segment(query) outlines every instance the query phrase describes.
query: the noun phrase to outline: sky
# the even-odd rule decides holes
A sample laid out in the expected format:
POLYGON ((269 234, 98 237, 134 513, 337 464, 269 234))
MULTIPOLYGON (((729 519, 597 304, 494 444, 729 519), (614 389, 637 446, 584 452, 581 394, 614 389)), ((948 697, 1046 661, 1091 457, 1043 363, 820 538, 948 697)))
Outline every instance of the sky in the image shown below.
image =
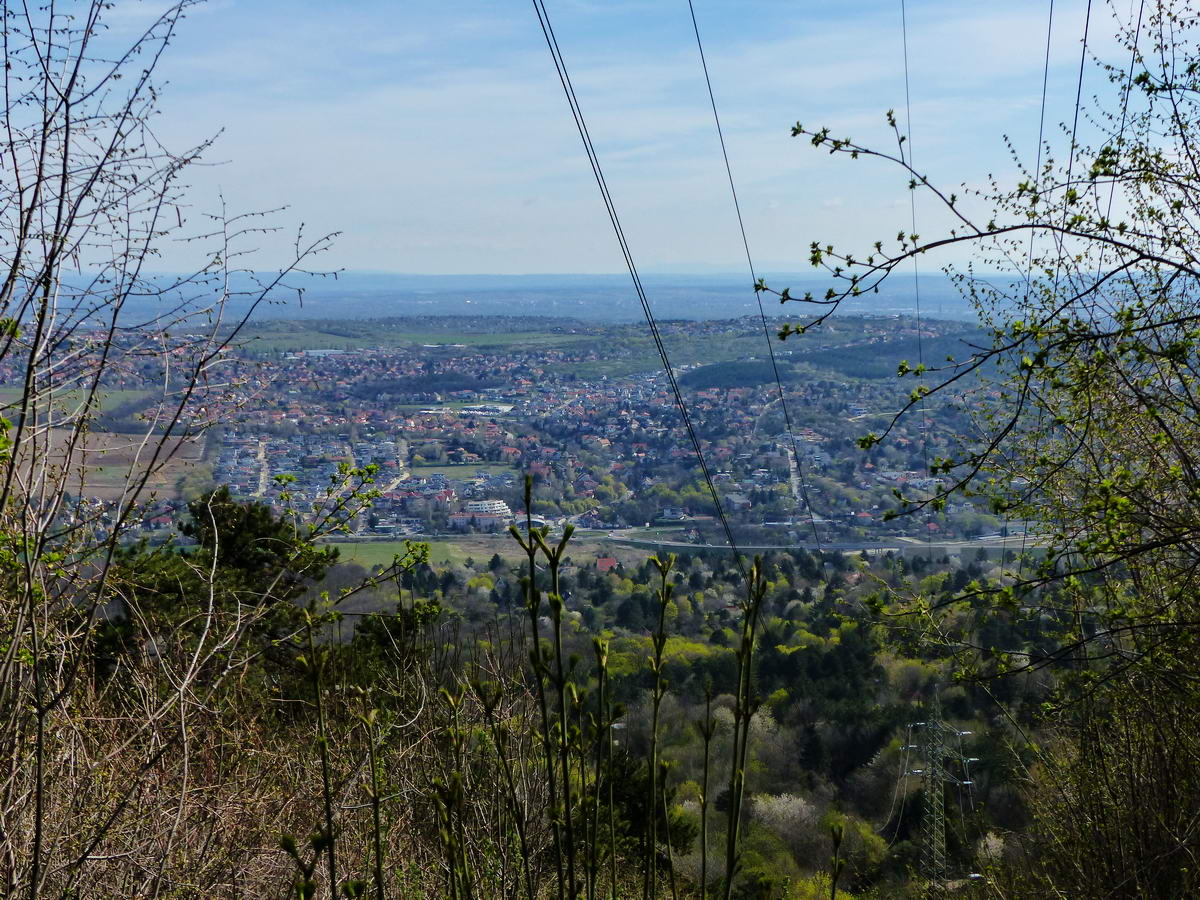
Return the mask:
MULTIPOLYGON (((223 199, 233 211, 287 207, 275 220, 287 230, 302 222, 308 233, 341 232, 322 268, 401 273, 612 273, 624 266, 530 2, 518 0, 353 0, 214 0, 191 11, 159 67, 164 89, 156 134, 177 151, 219 133, 216 143, 190 175, 191 221, 223 199)), ((883 163, 830 157, 789 134, 797 121, 889 151, 896 147, 884 114, 894 108, 905 122, 904 66, 900 0, 694 0, 753 255, 761 270, 802 271, 813 239, 861 250, 909 225, 909 198, 904 175, 883 163)), ((744 259, 686 0, 545 0, 637 263, 646 272, 739 271, 744 259)), ((913 155, 916 165, 949 190, 1017 177, 1004 137, 1031 162, 1037 145, 1048 1, 907 0, 913 155)), ((1046 133, 1056 140, 1073 107, 1086 2, 1057 0, 1050 54, 1046 133)), ((132 31, 163 3, 121 0, 111 14, 115 35, 132 31)), ((1095 4, 1091 47, 1102 57, 1116 54, 1110 8, 1095 4)), ((189 269, 193 246, 175 243, 164 250, 164 268, 189 269)), ((270 266, 287 251, 281 237, 262 237, 262 263, 270 266)), ((917 207, 918 232, 939 227, 932 203, 917 207)), ((1103 89, 1101 73, 1088 67, 1084 95, 1103 89)))

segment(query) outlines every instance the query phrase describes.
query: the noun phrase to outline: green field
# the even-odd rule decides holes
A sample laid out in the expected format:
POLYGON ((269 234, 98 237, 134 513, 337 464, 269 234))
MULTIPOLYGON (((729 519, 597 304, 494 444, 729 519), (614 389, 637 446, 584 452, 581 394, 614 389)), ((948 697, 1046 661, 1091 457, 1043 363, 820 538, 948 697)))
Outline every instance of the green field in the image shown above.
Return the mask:
MULTIPOLYGON (((673 366, 704 364, 742 359, 766 353, 761 333, 749 333, 739 331, 706 334, 688 338, 675 334, 664 335, 664 343, 673 366)), ((657 349, 650 338, 638 330, 620 334, 619 343, 623 353, 611 357, 585 361, 557 363, 547 366, 548 370, 561 374, 573 374, 582 379, 595 378, 599 376, 618 377, 661 369, 662 363, 657 349)))
MULTIPOLYGON (((149 404, 161 396, 161 392, 140 390, 102 389, 98 392, 99 412, 103 413, 124 404, 132 402, 142 402, 149 404)), ((0 387, 0 408, 6 408, 19 402, 22 395, 22 389, 18 387, 0 387)), ((59 392, 55 397, 55 404, 68 408, 80 402, 84 392, 77 390, 59 392)))
MULTIPOLYGON (((430 563, 435 567, 464 563, 469 558, 474 559, 477 569, 485 567, 493 554, 498 553, 511 564, 520 564, 526 557, 509 534, 487 535, 475 534, 450 537, 431 537, 419 536, 415 539, 430 543, 430 563)), ((605 537, 576 537, 569 546, 567 555, 576 565, 591 565, 597 556, 614 555, 627 564, 639 562, 649 556, 649 551, 639 548, 622 547, 613 544, 605 537)), ((404 541, 394 541, 330 542, 339 549, 341 561, 357 563, 367 569, 389 565, 396 554, 404 554, 404 541)))
MULTIPOLYGON (((523 554, 509 535, 477 535, 448 538, 418 537, 430 545, 430 563, 435 566, 461 563, 472 557, 480 567, 486 566, 487 562, 495 552, 514 563, 523 558, 523 554)), ((368 569, 391 564, 394 556, 406 552, 403 540, 392 541, 330 542, 339 549, 341 561, 357 563, 368 569)))
POLYGON ((251 352, 299 351, 313 349, 332 349, 345 350, 416 346, 448 349, 456 345, 503 350, 515 350, 523 347, 568 346, 575 343, 597 340, 595 335, 539 331, 520 331, 495 333, 416 330, 377 324, 359 329, 351 325, 327 329, 311 325, 296 327, 294 323, 271 323, 260 325, 248 334, 239 338, 238 345, 251 352))

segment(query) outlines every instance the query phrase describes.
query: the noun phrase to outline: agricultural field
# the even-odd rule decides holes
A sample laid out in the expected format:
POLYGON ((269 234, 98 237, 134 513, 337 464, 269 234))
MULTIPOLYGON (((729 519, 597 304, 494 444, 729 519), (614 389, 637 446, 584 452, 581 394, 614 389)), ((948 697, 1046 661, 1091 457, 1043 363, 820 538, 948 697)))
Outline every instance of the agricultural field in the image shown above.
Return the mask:
MULTIPOLYGON (((100 499, 114 499, 123 495, 130 480, 144 472, 153 454, 153 444, 136 435, 107 432, 87 433, 81 453, 75 455, 84 462, 74 467, 67 476, 66 489, 73 494, 100 499)), ((174 439, 159 457, 167 457, 166 462, 157 465, 141 491, 141 499, 147 499, 151 493, 163 498, 194 495, 211 484, 211 469, 204 460, 205 437, 174 439)), ((64 428, 51 431, 49 449, 38 447, 38 458, 45 456, 52 467, 60 464, 70 432, 64 428)))
MULTIPOLYGON (((426 542, 430 545, 430 562, 435 566, 462 564, 468 559, 474 559, 478 566, 483 566, 496 552, 510 563, 517 564, 525 561, 525 554, 509 534, 488 535, 474 534, 450 537, 419 536, 414 539, 426 542)), ((636 564, 648 556, 647 550, 619 546, 610 542, 606 536, 588 535, 573 538, 567 555, 578 565, 591 565, 597 556, 614 556, 625 565, 636 564)), ((338 548, 341 561, 357 563, 367 569, 389 565, 396 555, 405 553, 404 541, 335 541, 331 543, 338 548)))
MULTIPOLYGON (((99 407, 98 412, 102 415, 126 405, 141 404, 148 405, 162 394, 158 391, 119 389, 102 389, 98 394, 99 407)), ((15 386, 2 386, 0 390, 0 412, 11 418, 22 395, 22 388, 15 386)), ((56 395, 54 403, 67 409, 82 401, 84 392, 79 390, 70 390, 56 395)))
MULTIPOLYGON (((495 553, 516 563, 523 555, 510 535, 465 535, 461 537, 448 538, 418 537, 430 545, 430 561, 433 566, 460 564, 469 558, 485 562, 495 553)), ((389 565, 395 556, 405 553, 405 545, 403 540, 359 541, 331 542, 338 549, 341 561, 357 563, 368 569, 389 565)))
POLYGON ((238 340, 238 346, 251 353, 290 352, 321 349, 344 350, 405 347, 446 348, 466 346, 510 351, 524 347, 533 348, 551 346, 560 347, 596 339, 593 334, 573 333, 568 327, 561 330, 521 330, 520 326, 508 331, 445 330, 432 326, 422 327, 419 321, 398 319, 372 322, 313 322, 283 321, 258 323, 238 340))

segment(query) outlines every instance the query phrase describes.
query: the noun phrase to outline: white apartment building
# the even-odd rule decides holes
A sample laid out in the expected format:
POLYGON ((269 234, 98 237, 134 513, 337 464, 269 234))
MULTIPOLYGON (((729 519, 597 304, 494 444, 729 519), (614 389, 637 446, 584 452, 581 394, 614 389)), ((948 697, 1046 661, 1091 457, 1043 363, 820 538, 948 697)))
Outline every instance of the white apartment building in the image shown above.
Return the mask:
POLYGON ((512 513, 508 505, 504 500, 487 500, 467 501, 465 512, 471 515, 478 515, 512 517, 512 513))

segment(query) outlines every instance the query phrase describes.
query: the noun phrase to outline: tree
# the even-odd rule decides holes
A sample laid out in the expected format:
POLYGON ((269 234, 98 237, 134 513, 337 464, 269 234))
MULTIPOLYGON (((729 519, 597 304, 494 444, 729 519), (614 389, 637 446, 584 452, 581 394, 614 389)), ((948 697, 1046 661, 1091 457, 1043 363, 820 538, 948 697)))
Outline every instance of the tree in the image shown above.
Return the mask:
POLYGON ((144 542, 117 548, 110 564, 109 585, 112 604, 97 626, 93 650, 98 675, 111 674, 122 666, 136 665, 148 638, 157 645, 169 640, 176 645, 193 647, 215 623, 234 622, 241 633, 239 641, 246 654, 261 655, 277 663, 289 661, 288 641, 300 628, 303 615, 296 601, 320 581, 339 556, 336 547, 319 548, 288 519, 277 516, 265 504, 233 501, 226 486, 187 504, 191 520, 180 525, 180 531, 197 541, 197 547, 182 550, 171 545, 150 547, 144 542))
MULTIPOLYGON (((0 708, 0 746, 8 785, 0 801, 0 829, 5 833, 2 894, 75 894, 92 880, 93 851, 132 817, 161 814, 173 820, 190 802, 186 795, 144 791, 148 778, 184 771, 191 721, 213 696, 214 680, 199 685, 199 673, 215 666, 217 684, 234 673, 229 654, 253 609, 219 620, 200 613, 207 625, 185 655, 143 630, 140 642, 155 659, 156 675, 135 685, 118 716, 99 718, 96 697, 80 688, 104 612, 125 587, 116 578, 122 543, 141 517, 153 478, 161 476, 188 440, 200 439, 209 424, 232 410, 248 373, 225 355, 258 305, 282 297, 288 277, 329 240, 296 238, 295 255, 275 272, 252 272, 239 261, 269 221, 219 208, 192 225, 185 220, 185 175, 211 142, 173 152, 151 130, 160 90, 153 75, 193 0, 179 0, 150 15, 146 27, 123 44, 122 29, 107 30, 115 4, 94 0, 70 4, 3 3, 5 127, 0 133, 0 209, 7 231, 0 253, 0 364, 17 392, 0 410, 0 708), (96 428, 104 408, 122 383, 141 389, 141 434, 104 434, 96 428), (192 240, 198 263, 189 274, 152 278, 161 246, 167 241, 192 240), (108 453, 102 484, 95 468, 98 453, 108 453)), ((113 891, 160 892, 165 862, 113 891)), ((175 854, 182 836, 174 829, 154 855, 164 860, 175 854)), ((204 611, 206 592, 190 599, 204 611)), ((175 563, 156 559, 161 575, 175 563)))
MULTIPOLYGON (((1030 523, 1034 552, 992 583, 967 587, 942 606, 984 602, 1053 630, 1020 666, 986 648, 967 668, 991 673, 1052 667, 1058 676, 1059 708, 1048 728, 1057 750, 1044 756, 1032 793, 1040 840, 1030 845, 1045 877, 1031 876, 1037 890, 1112 896, 1183 896, 1200 887, 1190 862, 1199 835, 1182 808, 1200 807, 1200 791, 1172 762, 1155 768, 1140 761, 1196 759, 1200 752, 1196 729, 1168 727, 1175 710, 1200 709, 1200 695, 1191 672, 1200 618, 1200 568, 1196 566, 1200 518, 1200 245, 1194 225, 1200 212, 1200 167, 1194 151, 1200 132, 1200 61, 1194 9, 1184 0, 1149 2, 1119 35, 1127 58, 1100 67, 1111 85, 1075 120, 1093 124, 1088 138, 1069 127, 1070 145, 1057 157, 1048 144, 1038 164, 1023 166, 1013 186, 1000 183, 963 200, 913 167, 896 117, 888 112, 898 150, 886 153, 797 124, 792 133, 831 153, 899 165, 913 191, 941 206, 954 226, 932 238, 906 232, 858 253, 813 242, 810 261, 835 279, 825 297, 779 295, 816 307, 816 321, 784 327, 783 337, 801 334, 829 316, 846 297, 877 289, 901 265, 962 244, 976 249, 978 264, 949 272, 992 330, 992 345, 947 366, 902 361, 898 375, 916 382, 907 405, 882 433, 863 436, 863 448, 886 440, 898 424, 933 402, 960 402, 974 392, 982 440, 965 436, 954 453, 931 462, 932 474, 949 475, 950 483, 931 497, 904 496, 899 513, 941 508, 951 494, 977 492, 987 497, 994 512, 1030 523), (1128 849, 1131 830, 1138 833, 1137 851, 1128 849)), ((915 596, 909 605, 928 612, 930 602, 915 596)))
POLYGON ((188 504, 190 519, 180 527, 181 532, 195 540, 207 558, 225 574, 234 574, 244 581, 253 600, 259 603, 294 600, 312 583, 320 580, 328 568, 337 561, 338 551, 335 547, 316 548, 311 542, 303 539, 292 521, 275 515, 265 504, 234 501, 226 485, 188 504))

